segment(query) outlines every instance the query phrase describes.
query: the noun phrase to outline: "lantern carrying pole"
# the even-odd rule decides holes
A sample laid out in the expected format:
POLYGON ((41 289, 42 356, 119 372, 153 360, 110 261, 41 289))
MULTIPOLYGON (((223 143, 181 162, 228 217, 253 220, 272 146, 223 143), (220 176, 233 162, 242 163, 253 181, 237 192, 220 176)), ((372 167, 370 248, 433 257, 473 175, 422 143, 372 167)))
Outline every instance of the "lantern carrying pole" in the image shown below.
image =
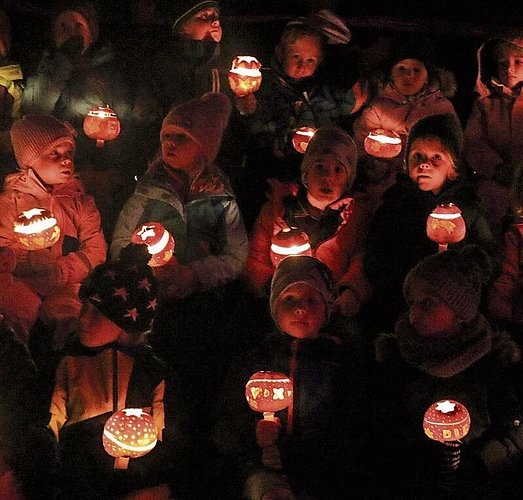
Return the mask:
MULTIPOLYGON (((113 368, 113 413, 118 411, 118 353, 117 349, 113 348, 112 352, 113 368)), ((129 461, 129 457, 116 457, 114 463, 114 468, 124 470, 128 468, 129 461)))

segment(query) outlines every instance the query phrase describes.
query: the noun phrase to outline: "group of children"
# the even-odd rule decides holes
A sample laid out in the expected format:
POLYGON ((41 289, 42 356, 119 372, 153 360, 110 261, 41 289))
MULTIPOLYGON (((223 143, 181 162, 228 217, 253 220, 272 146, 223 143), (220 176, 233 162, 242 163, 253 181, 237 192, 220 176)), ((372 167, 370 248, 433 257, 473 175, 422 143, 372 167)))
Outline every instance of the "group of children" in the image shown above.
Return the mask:
MULTIPOLYGON (((10 140, 19 170, 7 176, 0 198, 0 340, 3 354, 12 353, 4 366, 0 405, 13 414, 0 438, 0 491, 12 498, 106 499, 127 498, 243 498, 247 500, 377 498, 519 498, 523 492, 521 473, 523 398, 520 328, 523 316, 521 200, 523 180, 517 142, 517 102, 523 79, 520 37, 495 37, 479 49, 480 80, 485 96, 479 97, 464 132, 422 42, 399 47, 387 61, 387 74, 375 95, 365 98, 366 81, 322 73, 329 46, 346 49, 351 33, 336 15, 323 11, 289 22, 275 51, 274 65, 259 94, 232 99, 215 87, 179 102, 165 102, 156 137, 156 153, 118 213, 108 238, 95 200, 74 173, 78 131, 52 108, 23 115, 10 126, 10 140), (243 123, 260 149, 248 160, 276 158, 260 176, 274 180, 270 199, 255 213, 249 235, 243 219, 244 205, 235 196, 239 178, 228 179, 219 154, 232 124, 243 123), (106 419, 122 408, 140 409, 152 415, 158 435, 157 447, 118 470, 101 440, 106 419), (454 445, 454 459, 448 459, 449 445, 430 440, 423 430, 423 414, 434 402, 450 400, 467 407, 471 430, 454 445), (291 404, 266 419, 248 406, 244 390, 252 374, 262 371, 286 375, 292 386, 291 404), (45 209, 56 219, 59 235, 51 246, 31 249, 15 234, 13 220, 34 208, 45 209), (427 235, 427 219, 437 205, 457 205, 466 227, 465 235, 442 252, 427 235), (363 154, 365 134, 377 128, 396 131, 401 140, 401 160, 385 161, 383 178, 364 171, 375 160, 363 154), (163 266, 151 266, 147 245, 133 242, 135 230, 150 222, 161 223, 175 240, 174 256, 163 266), (290 255, 274 265, 271 255, 273 236, 296 227, 309 237, 309 255, 290 255), (303 124, 317 128, 302 157, 288 151, 292 131, 303 124), (471 160, 478 144, 491 146, 491 167, 484 156, 471 160), (488 204, 497 191, 484 188, 497 181, 506 196, 488 204), (44 460, 25 461, 36 445, 44 460), (377 201, 367 187, 384 182, 377 201)), ((172 34, 199 61, 215 62, 221 35, 217 2, 191 4, 176 16, 172 34)), ((68 57, 81 58, 96 33, 92 11, 70 6, 58 28, 76 20, 77 38, 65 36, 66 47, 46 56, 49 66, 68 57)), ((36 100, 39 85, 57 83, 42 64, 38 78, 29 81, 25 104, 36 100)), ((203 85, 214 69, 205 64, 194 73, 203 85)))

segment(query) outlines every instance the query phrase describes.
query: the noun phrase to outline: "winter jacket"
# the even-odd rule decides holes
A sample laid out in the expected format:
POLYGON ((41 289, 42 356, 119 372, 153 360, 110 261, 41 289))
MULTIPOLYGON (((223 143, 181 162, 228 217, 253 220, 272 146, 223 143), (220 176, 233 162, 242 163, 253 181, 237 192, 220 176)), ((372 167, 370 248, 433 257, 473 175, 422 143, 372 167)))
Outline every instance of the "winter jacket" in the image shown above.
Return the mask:
POLYGON ((274 270, 270 254, 271 241, 274 234, 285 227, 297 227, 307 234, 311 242, 314 256, 329 267, 333 274, 337 293, 347 289, 353 292, 355 300, 361 304, 370 297, 370 288, 362 270, 363 247, 369 222, 369 216, 363 203, 357 198, 346 197, 333 203, 323 211, 316 209, 307 201, 305 188, 301 188, 296 197, 284 197, 281 204, 277 202, 268 202, 262 209, 254 228, 250 243, 250 247, 244 274, 252 290, 259 296, 266 296, 274 270))
POLYGON ((521 493, 521 454, 523 450, 523 428, 519 425, 523 416, 520 351, 507 334, 494 331, 484 316, 479 315, 453 339, 422 338, 411 327, 406 317, 399 319, 394 334, 382 334, 375 340, 377 367, 372 388, 373 406, 372 434, 376 441, 369 446, 372 456, 370 462, 376 466, 384 484, 388 485, 389 498, 407 499, 428 498, 432 499, 445 498, 440 479, 449 480, 450 475, 445 477, 439 472, 443 466, 445 445, 429 439, 423 429, 423 417, 427 409, 435 402, 447 399, 457 401, 466 407, 470 415, 470 431, 461 441, 461 454, 456 483, 450 491, 458 498, 517 498, 521 493))

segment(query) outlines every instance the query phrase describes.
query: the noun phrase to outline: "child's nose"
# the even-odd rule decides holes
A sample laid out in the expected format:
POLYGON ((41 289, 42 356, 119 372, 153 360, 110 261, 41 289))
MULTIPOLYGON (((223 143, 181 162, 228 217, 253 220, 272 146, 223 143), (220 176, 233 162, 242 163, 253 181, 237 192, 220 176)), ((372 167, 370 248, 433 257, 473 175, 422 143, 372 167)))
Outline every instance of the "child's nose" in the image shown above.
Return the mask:
POLYGON ((302 316, 306 314, 306 310, 305 309, 302 305, 298 305, 295 310, 295 314, 299 316, 302 316))

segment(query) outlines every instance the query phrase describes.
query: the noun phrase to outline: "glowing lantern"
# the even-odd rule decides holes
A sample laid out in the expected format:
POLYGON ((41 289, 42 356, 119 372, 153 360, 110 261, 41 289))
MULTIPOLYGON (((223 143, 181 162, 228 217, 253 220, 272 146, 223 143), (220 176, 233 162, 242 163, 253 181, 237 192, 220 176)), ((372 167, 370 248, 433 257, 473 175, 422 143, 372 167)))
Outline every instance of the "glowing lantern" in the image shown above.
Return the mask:
POLYGON ((155 222, 148 222, 135 230, 131 238, 131 242, 139 244, 146 244, 152 257, 148 264, 152 267, 159 267, 165 265, 172 258, 175 247, 175 242, 173 237, 164 227, 161 223, 155 222))
POLYGON ((39 208, 34 208, 23 212, 14 220, 13 227, 14 232, 17 239, 23 246, 30 250, 36 250, 48 248, 57 242, 60 237, 60 229, 54 216, 47 209, 39 208))
POLYGON ((274 266, 277 267, 280 262, 287 257, 299 255, 312 256, 313 254, 310 242, 306 233, 295 227, 285 228, 279 231, 273 236, 270 251, 271 259, 274 266))
POLYGON ((115 139, 120 134, 120 123, 115 112, 108 106, 92 107, 84 119, 83 126, 85 134, 90 138, 96 140, 96 145, 100 147, 104 146, 105 141, 109 141, 115 139))
POLYGON ((433 209, 432 213, 428 216, 426 228, 427 236, 433 241, 439 244, 439 252, 447 250, 449 243, 456 243, 460 241, 465 237, 466 231, 466 226, 460 210, 456 205, 451 203, 439 205, 433 209))
POLYGON ((292 141, 293 147, 300 153, 304 154, 307 148, 309 143, 316 131, 316 129, 311 127, 299 127, 294 133, 292 141))
POLYGON ((400 136, 395 131, 382 129, 374 129, 367 135, 364 141, 364 150, 370 155, 380 158, 392 158, 398 156, 402 149, 402 142, 400 136))
POLYGON ((105 451, 110 455, 116 458, 114 467, 118 469, 126 469, 130 458, 138 458, 148 453, 156 446, 158 433, 153 417, 139 408, 130 408, 116 411, 107 421, 104 427, 102 441, 105 451))
POLYGON ((238 56, 232 61, 232 66, 228 74, 228 81, 231 89, 239 98, 255 92, 259 90, 262 81, 261 64, 254 56, 238 56))

